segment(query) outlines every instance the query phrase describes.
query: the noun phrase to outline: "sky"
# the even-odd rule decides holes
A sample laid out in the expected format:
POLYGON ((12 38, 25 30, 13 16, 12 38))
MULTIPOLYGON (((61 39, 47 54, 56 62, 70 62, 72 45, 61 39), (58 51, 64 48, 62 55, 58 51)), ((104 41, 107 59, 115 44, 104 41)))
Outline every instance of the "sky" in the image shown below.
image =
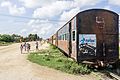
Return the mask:
POLYGON ((18 34, 24 36, 24 37, 31 33, 34 34, 38 34, 40 37, 47 38, 51 36, 53 34, 68 21, 79 12, 82 11, 89 9, 105 9, 113 11, 119 14, 120 14, 120 0, 0 0, 0 34, 18 34))

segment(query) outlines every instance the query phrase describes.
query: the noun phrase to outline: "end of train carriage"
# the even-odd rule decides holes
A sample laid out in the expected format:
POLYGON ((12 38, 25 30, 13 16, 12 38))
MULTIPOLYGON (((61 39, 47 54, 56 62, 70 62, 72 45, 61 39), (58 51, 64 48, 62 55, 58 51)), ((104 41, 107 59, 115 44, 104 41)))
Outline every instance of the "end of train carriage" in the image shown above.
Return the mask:
POLYGON ((100 9, 89 9, 91 10, 87 10, 80 12, 75 16, 68 22, 56 32, 57 33, 52 36, 52 44, 56 45, 57 47, 63 51, 69 56, 72 58, 74 58, 78 63, 83 62, 81 63, 86 63, 101 66, 107 66, 107 65, 115 63, 119 58, 119 24, 118 26, 119 19, 119 15, 114 12, 108 10, 100 9))

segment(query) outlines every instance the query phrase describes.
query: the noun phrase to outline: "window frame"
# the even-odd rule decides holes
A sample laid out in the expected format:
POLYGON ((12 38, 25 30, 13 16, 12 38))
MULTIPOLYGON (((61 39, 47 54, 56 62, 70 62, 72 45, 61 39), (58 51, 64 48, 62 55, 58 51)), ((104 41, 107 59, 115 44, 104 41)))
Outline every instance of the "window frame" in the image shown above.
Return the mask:
POLYGON ((72 32, 72 41, 76 41, 76 31, 74 29, 72 32))

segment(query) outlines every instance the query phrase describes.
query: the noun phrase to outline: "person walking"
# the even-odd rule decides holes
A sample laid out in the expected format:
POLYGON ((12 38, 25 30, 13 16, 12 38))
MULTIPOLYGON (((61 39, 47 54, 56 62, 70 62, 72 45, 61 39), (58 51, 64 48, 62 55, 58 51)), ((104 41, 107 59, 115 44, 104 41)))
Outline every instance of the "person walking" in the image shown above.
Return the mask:
POLYGON ((24 46, 25 52, 26 50, 26 41, 23 46, 24 46))
POLYGON ((30 48, 31 47, 29 43, 27 43, 27 51, 29 54, 30 48))
POLYGON ((40 50, 38 48, 38 41, 36 41, 35 45, 36 43, 36 50, 40 50))
POLYGON ((21 55, 23 52, 23 45, 21 43, 20 47, 21 55))

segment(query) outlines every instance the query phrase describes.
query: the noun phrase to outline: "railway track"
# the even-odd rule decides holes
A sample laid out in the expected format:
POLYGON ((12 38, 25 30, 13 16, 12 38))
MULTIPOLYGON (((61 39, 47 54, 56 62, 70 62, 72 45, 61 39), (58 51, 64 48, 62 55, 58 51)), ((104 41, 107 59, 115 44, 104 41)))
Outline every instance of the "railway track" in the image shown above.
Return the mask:
MULTIPOLYGON (((108 69, 102 69, 104 70, 99 70, 95 73, 97 77, 98 75, 100 78, 100 80, 120 80, 120 74, 118 73, 117 72, 117 68, 115 73, 115 68, 114 70, 108 69)), ((120 72, 120 69, 119 70, 120 72)))
POLYGON ((120 80, 120 76, 117 75, 117 74, 110 72, 108 72, 110 76, 117 80, 120 80))

